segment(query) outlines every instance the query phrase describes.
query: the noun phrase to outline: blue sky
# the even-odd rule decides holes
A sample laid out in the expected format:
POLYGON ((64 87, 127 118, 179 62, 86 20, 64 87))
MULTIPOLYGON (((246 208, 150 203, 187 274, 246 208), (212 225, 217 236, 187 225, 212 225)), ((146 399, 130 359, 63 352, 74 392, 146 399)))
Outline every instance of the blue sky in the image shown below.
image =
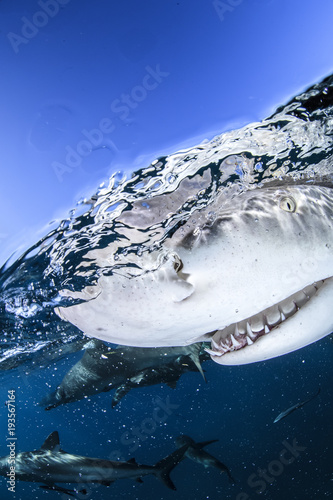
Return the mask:
POLYGON ((117 170, 129 172, 150 162, 156 155, 172 153, 179 147, 194 145, 203 139, 263 118, 295 94, 332 72, 332 31, 333 5, 331 0, 321 0, 320 5, 308 0, 222 0, 218 1, 196 0, 125 0, 121 2, 102 0, 16 0, 2 0, 0 4, 0 55, 2 63, 0 102, 0 157, 1 171, 0 194, 0 261, 4 259, 21 244, 25 246, 36 241, 49 221, 65 216, 81 197, 93 193, 104 178, 117 170))

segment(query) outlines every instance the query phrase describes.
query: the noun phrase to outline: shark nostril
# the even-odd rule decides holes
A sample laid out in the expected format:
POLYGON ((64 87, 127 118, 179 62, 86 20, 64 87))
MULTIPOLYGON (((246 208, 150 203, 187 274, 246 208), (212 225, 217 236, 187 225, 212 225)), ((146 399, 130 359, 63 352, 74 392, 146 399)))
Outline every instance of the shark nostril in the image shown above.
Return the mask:
POLYGON ((176 254, 173 255, 174 259, 174 263, 173 264, 174 268, 177 273, 181 271, 183 268, 183 263, 179 256, 176 254))

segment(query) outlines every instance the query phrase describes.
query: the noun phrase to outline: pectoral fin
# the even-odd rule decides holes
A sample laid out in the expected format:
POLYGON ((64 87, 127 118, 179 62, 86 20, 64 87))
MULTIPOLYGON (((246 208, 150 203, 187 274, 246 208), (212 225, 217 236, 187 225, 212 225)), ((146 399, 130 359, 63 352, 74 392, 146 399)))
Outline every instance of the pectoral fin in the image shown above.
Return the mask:
POLYGON ((200 359, 199 355, 200 355, 201 346, 202 344, 201 343, 197 343, 192 346, 192 350, 188 355, 194 363, 201 374, 205 382, 207 383, 207 381, 201 365, 200 359))
POLYGON ((112 408, 114 408, 120 401, 131 389, 132 388, 130 384, 125 384, 127 383, 120 385, 116 390, 113 397, 112 402, 112 408))
POLYGON ((210 444, 217 442, 218 442, 218 439, 213 439, 215 440, 206 441, 197 443, 197 447, 198 446, 201 448, 203 448, 209 445, 210 444))
POLYGON ((84 495, 88 494, 86 489, 78 490, 73 490, 65 488, 62 487, 55 484, 46 484, 44 485, 40 485, 40 488, 51 491, 56 491, 60 493, 63 493, 69 496, 76 497, 78 493, 84 495))

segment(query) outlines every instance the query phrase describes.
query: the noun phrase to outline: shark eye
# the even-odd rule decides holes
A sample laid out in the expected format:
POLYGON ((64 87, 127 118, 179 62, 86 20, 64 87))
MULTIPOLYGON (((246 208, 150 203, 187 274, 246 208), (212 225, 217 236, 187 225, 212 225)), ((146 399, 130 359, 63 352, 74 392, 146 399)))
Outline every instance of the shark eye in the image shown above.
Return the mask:
POLYGON ((294 199, 291 197, 287 196, 280 199, 280 208, 287 212, 295 212, 296 210, 296 203, 294 199))

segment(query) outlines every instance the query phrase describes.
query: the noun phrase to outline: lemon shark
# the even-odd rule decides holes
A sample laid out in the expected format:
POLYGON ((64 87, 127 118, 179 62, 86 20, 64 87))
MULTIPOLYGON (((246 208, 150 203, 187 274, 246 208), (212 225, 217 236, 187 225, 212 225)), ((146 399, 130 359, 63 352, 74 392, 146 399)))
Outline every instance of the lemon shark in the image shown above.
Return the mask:
MULTIPOLYGON (((176 490, 175 486, 171 480, 169 475, 172 470, 182 459, 188 447, 186 445, 161 460, 153 466, 139 464, 133 459, 125 462, 86 457, 67 453, 61 449, 58 432, 54 431, 47 438, 40 449, 30 452, 22 452, 17 454, 14 460, 15 480, 42 483, 42 488, 67 493, 85 493, 85 490, 70 490, 59 486, 55 483, 75 483, 79 485, 84 485, 90 483, 98 483, 108 486, 116 480, 129 478, 141 482, 141 477, 152 474, 159 478, 169 489, 176 490)), ((10 474, 12 460, 10 456, 0 457, 0 474, 7 478, 10 474)))
POLYGON ((333 185, 312 181, 289 182, 252 187, 213 206, 215 219, 203 221, 197 211, 186 220, 164 241, 160 249, 138 255, 131 276, 120 269, 99 277, 98 282, 77 293, 64 289, 63 295, 82 299, 81 303, 55 309, 59 316, 77 326, 87 335, 114 343, 141 347, 182 346, 202 341, 211 341, 210 353, 213 360, 221 364, 236 365, 262 361, 291 352, 320 339, 333 331, 333 185))
POLYGON ((111 347, 96 339, 92 339, 87 345, 83 356, 72 366, 54 392, 45 396, 40 403, 47 411, 60 405, 77 401, 101 392, 107 392, 115 388, 117 392, 112 403, 113 408, 133 387, 152 385, 163 382, 169 383, 175 387, 175 383, 187 369, 189 360, 193 365, 193 369, 198 369, 205 380, 204 374, 200 362, 207 354, 200 354, 201 348, 201 343, 188 346, 157 348, 139 348, 124 346, 111 347))

